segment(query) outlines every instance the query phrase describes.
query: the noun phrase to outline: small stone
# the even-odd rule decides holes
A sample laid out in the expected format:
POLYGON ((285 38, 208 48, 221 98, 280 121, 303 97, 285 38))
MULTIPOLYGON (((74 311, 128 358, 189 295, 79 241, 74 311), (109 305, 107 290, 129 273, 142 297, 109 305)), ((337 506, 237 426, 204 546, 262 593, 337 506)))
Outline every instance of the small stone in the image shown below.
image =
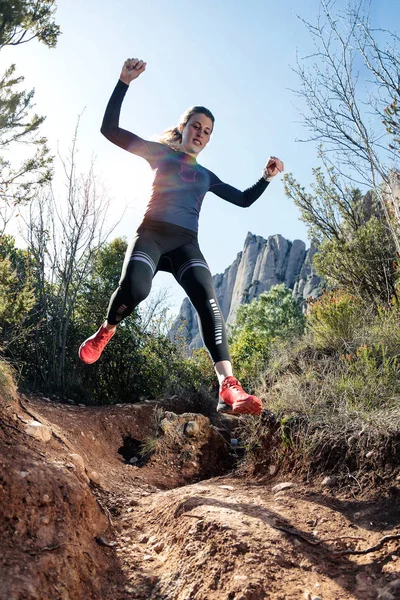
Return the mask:
POLYGON ((321 483, 322 486, 327 487, 333 487, 336 485, 338 481, 337 477, 333 476, 326 476, 321 483))
POLYGON ((230 441, 231 446, 235 447, 236 445, 237 447, 239 442, 237 438, 232 438, 230 441))
POLYGON ((278 466, 276 465, 269 465, 268 470, 270 475, 273 476, 277 473, 278 469, 278 466))
POLYGON ((275 493, 278 492, 288 489, 294 488, 298 485, 292 482, 283 482, 274 486, 273 486, 271 491, 275 493))
POLYGON ((99 485, 101 481, 101 478, 98 472, 90 470, 89 471, 87 470, 86 472, 88 477, 91 482, 96 484, 99 485))
POLYGON ((85 470, 85 466, 83 458, 78 454, 74 453, 69 455, 72 462, 77 466, 80 471, 84 471, 85 470))
POLYGON ((99 536, 95 538, 96 542, 100 545, 108 547, 115 547, 117 546, 117 542, 115 541, 109 541, 103 537, 101 536, 99 536))
POLYGON ((365 458, 372 458, 370 457, 374 456, 375 452, 374 451, 371 451, 367 452, 365 456, 367 457, 365 458))
POLYGON ((248 580, 248 576, 244 575, 235 575, 234 577, 234 581, 240 582, 244 582, 248 580))
POLYGON ((152 546, 152 550, 156 552, 156 553, 160 553, 163 550, 164 546, 164 542, 161 541, 152 546))
POLYGON ((217 486, 221 489, 225 489, 231 491, 233 491, 235 488, 233 486, 227 485, 219 485, 221 486, 217 486))
POLYGON ((30 420, 25 428, 25 433, 30 436, 45 443, 49 442, 52 437, 52 432, 50 428, 43 425, 39 422, 34 420, 30 420))
POLYGON ((50 496, 48 494, 44 494, 42 498, 42 503, 44 504, 48 504, 50 501, 50 496))
POLYGON ((319 596, 311 596, 311 600, 321 600, 323 599, 319 596))
POLYGON ((157 536, 153 536, 155 535, 151 536, 148 540, 149 545, 150 544, 154 544, 157 543, 157 536))
POLYGON ((131 464, 135 464, 139 461, 138 457, 134 456, 129 460, 130 465, 131 464))
POLYGON ((147 543, 149 541, 149 537, 145 534, 141 536, 138 541, 143 544, 147 543))
POLYGON ((188 421, 183 432, 187 435, 191 437, 195 437, 199 434, 200 430, 199 424, 194 421, 188 421))
POLYGON ((145 555, 143 558, 143 560, 148 561, 153 561, 154 559, 154 557, 150 555, 145 555))

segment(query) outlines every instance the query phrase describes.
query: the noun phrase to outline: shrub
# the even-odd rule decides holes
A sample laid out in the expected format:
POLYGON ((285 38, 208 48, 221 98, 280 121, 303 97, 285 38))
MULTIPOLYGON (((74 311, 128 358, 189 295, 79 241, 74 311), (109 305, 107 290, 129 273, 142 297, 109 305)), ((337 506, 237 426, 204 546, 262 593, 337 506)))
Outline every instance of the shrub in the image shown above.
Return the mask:
POLYGON ((304 327, 304 317, 290 289, 283 284, 272 287, 268 292, 263 293, 248 305, 241 305, 238 310, 236 322, 232 329, 230 340, 230 349, 235 372, 242 381, 248 387, 253 385, 253 381, 265 368, 269 357, 271 345, 276 338, 286 339, 303 331, 304 327))
POLYGON ((362 334, 363 329, 367 326, 370 321, 370 315, 371 311, 367 309, 360 299, 346 292, 340 290, 326 293, 320 298, 312 302, 310 306, 306 321, 307 329, 311 333, 315 347, 327 350, 340 351, 344 351, 350 346, 354 345, 356 338, 362 334))

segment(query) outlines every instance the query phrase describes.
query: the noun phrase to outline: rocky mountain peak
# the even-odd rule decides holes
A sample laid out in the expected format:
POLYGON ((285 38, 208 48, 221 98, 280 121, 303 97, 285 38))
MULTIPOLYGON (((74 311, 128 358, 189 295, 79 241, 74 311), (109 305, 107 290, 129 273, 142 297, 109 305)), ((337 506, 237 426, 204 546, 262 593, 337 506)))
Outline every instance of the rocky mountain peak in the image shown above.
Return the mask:
MULTIPOLYGON (((248 232, 244 243, 243 250, 239 252, 232 264, 221 274, 213 275, 213 281, 221 311, 227 323, 233 323, 239 306, 244 303, 249 303, 260 294, 274 286, 283 283, 289 288, 293 290, 293 294, 302 304, 309 295, 314 297, 320 294, 321 282, 312 267, 312 257, 316 249, 313 245, 307 250, 304 242, 300 240, 289 241, 279 234, 271 236, 266 239, 261 236, 248 232)), ((185 338, 190 347, 200 347, 202 342, 199 332, 196 314, 187 297, 182 303, 179 314, 171 330, 172 338, 178 333, 185 338)))

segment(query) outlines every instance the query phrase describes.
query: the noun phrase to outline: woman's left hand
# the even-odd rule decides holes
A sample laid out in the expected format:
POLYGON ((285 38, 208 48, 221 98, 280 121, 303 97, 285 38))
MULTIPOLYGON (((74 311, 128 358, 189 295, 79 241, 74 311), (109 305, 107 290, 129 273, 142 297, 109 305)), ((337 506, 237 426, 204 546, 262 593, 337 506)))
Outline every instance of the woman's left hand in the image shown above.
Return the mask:
POLYGON ((278 158, 273 156, 271 156, 268 161, 266 166, 264 170, 264 177, 269 179, 274 177, 278 174, 284 171, 284 165, 282 161, 278 158))

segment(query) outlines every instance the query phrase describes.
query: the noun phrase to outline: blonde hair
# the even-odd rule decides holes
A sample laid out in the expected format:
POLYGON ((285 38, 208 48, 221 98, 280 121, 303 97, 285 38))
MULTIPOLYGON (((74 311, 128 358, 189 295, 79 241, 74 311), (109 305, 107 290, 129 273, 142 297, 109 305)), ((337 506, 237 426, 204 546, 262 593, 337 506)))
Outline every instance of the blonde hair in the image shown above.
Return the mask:
POLYGON ((159 142, 169 146, 174 149, 179 149, 182 142, 182 134, 179 127, 182 125, 184 127, 186 126, 190 119, 194 114, 202 114, 211 119, 213 125, 214 127, 215 119, 212 113, 206 108, 202 106, 192 106, 186 110, 181 117, 178 125, 165 131, 158 136, 158 140, 159 142))

